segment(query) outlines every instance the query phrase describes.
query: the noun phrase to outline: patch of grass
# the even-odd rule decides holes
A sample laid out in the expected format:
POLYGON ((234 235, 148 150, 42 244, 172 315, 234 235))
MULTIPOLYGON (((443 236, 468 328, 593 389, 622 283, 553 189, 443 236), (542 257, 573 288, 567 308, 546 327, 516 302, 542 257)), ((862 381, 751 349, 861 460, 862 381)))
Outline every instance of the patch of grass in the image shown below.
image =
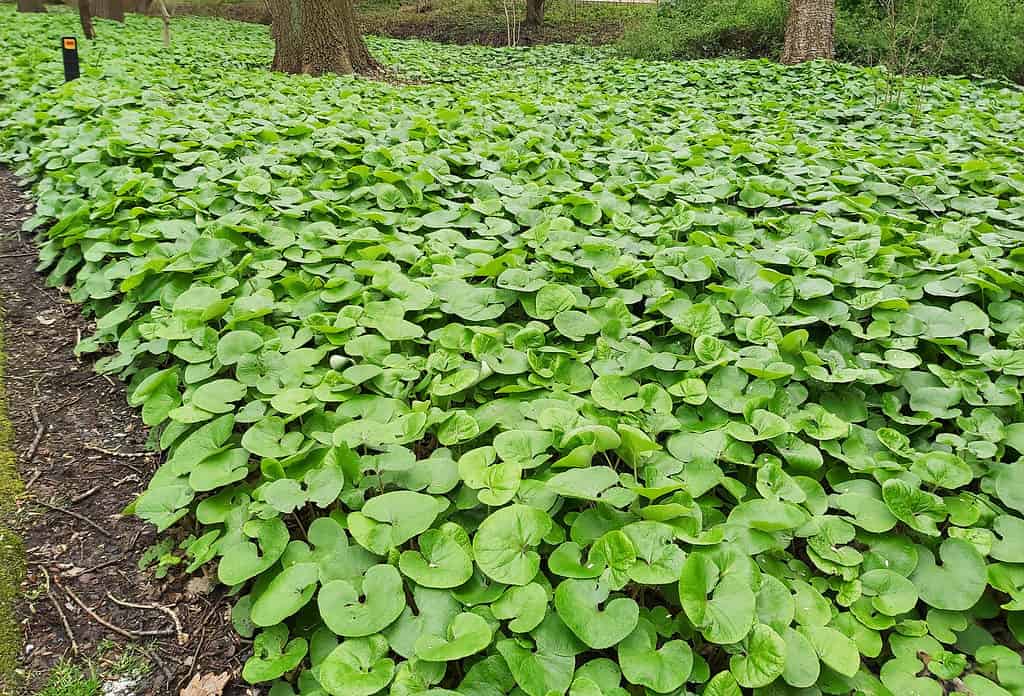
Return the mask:
POLYGON ((98 670, 106 677, 130 677, 146 675, 150 670, 151 666, 145 654, 138 648, 131 644, 125 645, 115 643, 108 641, 103 641, 98 647, 96 652, 97 656, 96 661, 102 664, 102 668, 98 670))
POLYGON ((79 662, 68 660, 61 660, 50 672, 42 689, 35 696, 94 696, 99 694, 104 680, 139 677, 149 672, 150 666, 142 652, 130 645, 124 646, 104 640, 97 647, 93 655, 79 662))
POLYGON ((2 334, 0 334, 0 693, 13 692, 21 682, 17 670, 17 662, 22 646, 22 637, 14 611, 24 573, 25 563, 24 544, 12 525, 16 510, 15 501, 23 489, 12 448, 13 432, 6 411, 6 402, 3 379, 4 371, 4 355, 2 334))
POLYGON ((69 661, 62 661, 55 666, 48 678, 46 684, 36 696, 95 696, 100 693, 100 680, 90 667, 88 675, 79 665, 69 661))

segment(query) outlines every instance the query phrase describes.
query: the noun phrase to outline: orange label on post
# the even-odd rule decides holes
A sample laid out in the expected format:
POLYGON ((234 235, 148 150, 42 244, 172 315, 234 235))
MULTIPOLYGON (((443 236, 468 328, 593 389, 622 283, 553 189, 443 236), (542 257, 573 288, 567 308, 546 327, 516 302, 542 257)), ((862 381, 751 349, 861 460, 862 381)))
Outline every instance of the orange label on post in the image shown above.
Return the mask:
POLYGON ((77 41, 75 37, 71 36, 64 36, 61 39, 64 74, 66 82, 76 79, 80 76, 79 58, 77 48, 77 41))

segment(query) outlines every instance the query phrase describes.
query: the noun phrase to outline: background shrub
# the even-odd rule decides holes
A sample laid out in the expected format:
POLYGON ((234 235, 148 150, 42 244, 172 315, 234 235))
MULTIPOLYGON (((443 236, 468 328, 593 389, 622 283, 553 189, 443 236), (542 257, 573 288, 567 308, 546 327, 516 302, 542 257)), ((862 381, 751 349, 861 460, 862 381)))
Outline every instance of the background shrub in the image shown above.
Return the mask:
MULTIPOLYGON (((1024 4, 1013 0, 840 0, 837 9, 836 50, 839 60, 865 65, 884 64, 903 72, 933 74, 978 74, 1024 81, 1024 4)), ((666 0, 657 13, 628 29, 620 45, 625 54, 649 58, 777 57, 781 50, 785 20, 785 0, 666 0)))
POLYGON ((783 0, 666 0, 660 5, 657 13, 627 29, 621 44, 623 51, 632 56, 657 59, 680 58, 737 57, 750 58, 773 56, 780 52, 784 31, 786 6, 783 0))

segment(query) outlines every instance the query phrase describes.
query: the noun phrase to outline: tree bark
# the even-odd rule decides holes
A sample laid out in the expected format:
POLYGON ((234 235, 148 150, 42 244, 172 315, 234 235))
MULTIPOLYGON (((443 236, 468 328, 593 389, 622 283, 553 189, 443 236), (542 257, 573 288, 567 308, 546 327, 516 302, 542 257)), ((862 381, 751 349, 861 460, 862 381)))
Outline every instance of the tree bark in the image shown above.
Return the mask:
POLYGON ((782 63, 791 65, 811 60, 834 58, 835 0, 790 0, 786 26, 784 47, 781 59, 782 63))
POLYGON ((166 6, 165 0, 157 0, 160 10, 163 27, 162 35, 164 47, 169 48, 171 44, 170 16, 166 6))
POLYGON ((377 69, 377 63, 370 55, 356 26, 351 0, 267 0, 272 22, 271 31, 276 46, 272 69, 283 72, 319 75, 326 73, 367 73, 377 69))
POLYGON ((266 0, 271 17, 271 32, 275 47, 275 52, 271 68, 276 71, 292 73, 301 72, 302 57, 302 44, 300 36, 301 28, 301 13, 299 4, 301 0, 266 0))
POLYGON ((78 7, 79 17, 85 38, 90 40, 95 39, 96 34, 93 26, 92 19, 90 0, 78 0, 78 7))
POLYGON ((94 16, 122 22, 124 21, 124 4, 123 0, 94 0, 94 16))
POLYGON ((36 13, 41 13, 46 11, 44 6, 42 0, 17 0, 17 12, 36 13))
POLYGON ((526 9, 525 24, 530 27, 539 27, 543 24, 544 16, 545 0, 526 0, 526 9))

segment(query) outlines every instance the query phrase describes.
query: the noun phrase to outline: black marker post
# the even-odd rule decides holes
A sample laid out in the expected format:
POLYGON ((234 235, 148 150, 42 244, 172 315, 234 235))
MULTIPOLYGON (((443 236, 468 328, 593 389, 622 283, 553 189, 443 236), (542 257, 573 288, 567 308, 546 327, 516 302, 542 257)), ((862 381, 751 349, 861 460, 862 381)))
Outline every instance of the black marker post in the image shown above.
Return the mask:
POLYGON ((63 37, 62 42, 63 63, 64 69, 65 79, 66 83, 76 79, 80 76, 79 60, 77 44, 77 39, 73 37, 63 37))

